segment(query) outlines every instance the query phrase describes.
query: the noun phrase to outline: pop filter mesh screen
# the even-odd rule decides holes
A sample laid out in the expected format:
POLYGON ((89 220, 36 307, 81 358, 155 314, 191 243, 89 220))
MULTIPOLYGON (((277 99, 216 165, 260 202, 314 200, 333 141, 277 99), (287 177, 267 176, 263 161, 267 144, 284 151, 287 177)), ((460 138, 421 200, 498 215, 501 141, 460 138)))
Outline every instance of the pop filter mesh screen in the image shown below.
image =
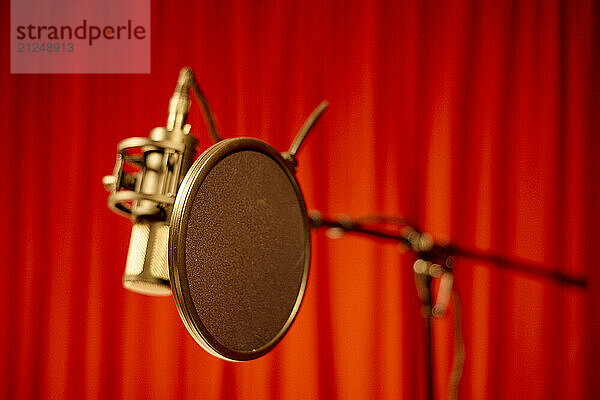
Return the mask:
POLYGON ((276 337, 286 323, 294 309, 302 283, 305 264, 306 250, 303 208, 290 179, 280 165, 268 156, 257 151, 245 150, 229 154, 214 165, 198 189, 191 203, 186 235, 185 264, 190 293, 197 314, 206 329, 220 345, 237 352, 250 352, 266 345, 276 337))

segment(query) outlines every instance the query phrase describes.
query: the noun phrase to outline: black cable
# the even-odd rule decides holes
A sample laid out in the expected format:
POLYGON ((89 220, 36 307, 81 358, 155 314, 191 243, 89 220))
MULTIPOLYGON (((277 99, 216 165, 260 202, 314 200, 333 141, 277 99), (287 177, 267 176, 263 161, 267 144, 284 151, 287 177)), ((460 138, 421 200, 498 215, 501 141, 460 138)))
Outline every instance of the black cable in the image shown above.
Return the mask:
POLYGON ((375 215, 369 215, 358 218, 353 221, 360 224, 373 223, 377 223, 392 224, 402 226, 409 226, 414 227, 417 225, 408 219, 400 216, 396 217, 393 217, 382 215, 373 214, 375 215))
POLYGON ((211 111, 207 100, 200 88, 195 79, 193 78, 191 82, 191 86, 198 102, 200 103, 203 117, 209 129, 209 133, 211 137, 215 143, 221 141, 222 139, 218 131, 211 111))
POLYGON ((460 298, 457 289, 452 289, 453 316, 454 334, 454 350, 453 363, 449 381, 449 399, 454 400, 458 399, 458 392, 462 376, 465 358, 466 358, 464 342, 462 331, 462 311, 460 298))

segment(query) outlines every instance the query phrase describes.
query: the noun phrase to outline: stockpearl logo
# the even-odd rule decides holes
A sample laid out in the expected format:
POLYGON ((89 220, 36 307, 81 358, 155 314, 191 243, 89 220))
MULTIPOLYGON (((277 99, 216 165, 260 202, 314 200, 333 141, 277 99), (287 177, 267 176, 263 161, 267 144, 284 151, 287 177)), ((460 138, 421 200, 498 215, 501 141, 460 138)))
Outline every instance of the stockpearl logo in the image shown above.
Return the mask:
POLYGON ((150 0, 130 0, 126 2, 114 0, 57 0, 50 2, 43 0, 11 0, 11 73, 150 73, 150 0))

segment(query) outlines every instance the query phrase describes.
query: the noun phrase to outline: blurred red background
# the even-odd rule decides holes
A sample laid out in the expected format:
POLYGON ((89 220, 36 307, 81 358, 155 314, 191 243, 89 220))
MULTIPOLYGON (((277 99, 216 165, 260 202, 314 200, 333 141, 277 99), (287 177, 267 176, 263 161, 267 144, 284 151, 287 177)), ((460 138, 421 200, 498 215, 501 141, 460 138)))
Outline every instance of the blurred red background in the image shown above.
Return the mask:
MULTIPOLYGON (((409 255, 401 255, 394 245, 353 237, 330 241, 321 231, 313 234, 313 262, 306 299, 290 332, 272 353, 254 362, 232 364, 207 355, 186 332, 171 298, 151 298, 125 291, 121 286, 131 224, 108 210, 101 177, 112 172, 117 142, 129 136, 146 136, 151 128, 165 124, 167 104, 181 66, 190 65, 208 96, 224 137, 243 135, 264 139, 283 152, 308 113, 324 98, 332 104, 300 154, 299 178, 309 207, 329 213, 404 215, 440 239, 549 265, 563 272, 591 278, 587 290, 567 288, 466 260, 457 263, 456 284, 462 297, 466 359, 460 398, 599 398, 597 367, 600 318, 595 296, 600 286, 595 257, 598 240, 600 90, 599 3, 590 1, 382 1, 366 2, 312 1, 214 1, 152 2, 152 73, 148 75, 9 75, 9 36, 4 34, 0 81, 5 156, 0 157, 5 215, 0 243, 2 278, 0 282, 0 398, 157 398, 306 399, 423 398, 423 332, 409 255)), ((446 397, 454 338, 449 318, 434 322, 436 395, 446 397)), ((190 119, 202 150, 211 145, 196 107, 190 119)), ((3 1, 1 17, 4 29, 9 30, 9 1, 3 1)))

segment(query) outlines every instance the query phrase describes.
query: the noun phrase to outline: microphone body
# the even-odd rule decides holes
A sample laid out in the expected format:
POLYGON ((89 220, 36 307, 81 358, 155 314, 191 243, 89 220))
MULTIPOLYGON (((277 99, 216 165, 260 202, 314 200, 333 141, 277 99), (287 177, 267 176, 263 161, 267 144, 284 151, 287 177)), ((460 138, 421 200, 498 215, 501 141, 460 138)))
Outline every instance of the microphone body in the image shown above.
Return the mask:
POLYGON ((109 207, 117 213, 131 218, 133 222, 132 232, 123 280, 123 285, 126 289, 143 294, 159 296, 171 294, 167 258, 168 252, 169 220, 172 208, 179 185, 194 160, 198 140, 189 134, 190 127, 186 122, 189 105, 188 87, 189 79, 194 77, 186 70, 182 70, 177 86, 169 104, 169 111, 166 127, 159 127, 152 130, 148 138, 136 137, 125 139, 119 143, 116 165, 113 174, 103 178, 104 187, 111 192, 108 201, 109 207))

